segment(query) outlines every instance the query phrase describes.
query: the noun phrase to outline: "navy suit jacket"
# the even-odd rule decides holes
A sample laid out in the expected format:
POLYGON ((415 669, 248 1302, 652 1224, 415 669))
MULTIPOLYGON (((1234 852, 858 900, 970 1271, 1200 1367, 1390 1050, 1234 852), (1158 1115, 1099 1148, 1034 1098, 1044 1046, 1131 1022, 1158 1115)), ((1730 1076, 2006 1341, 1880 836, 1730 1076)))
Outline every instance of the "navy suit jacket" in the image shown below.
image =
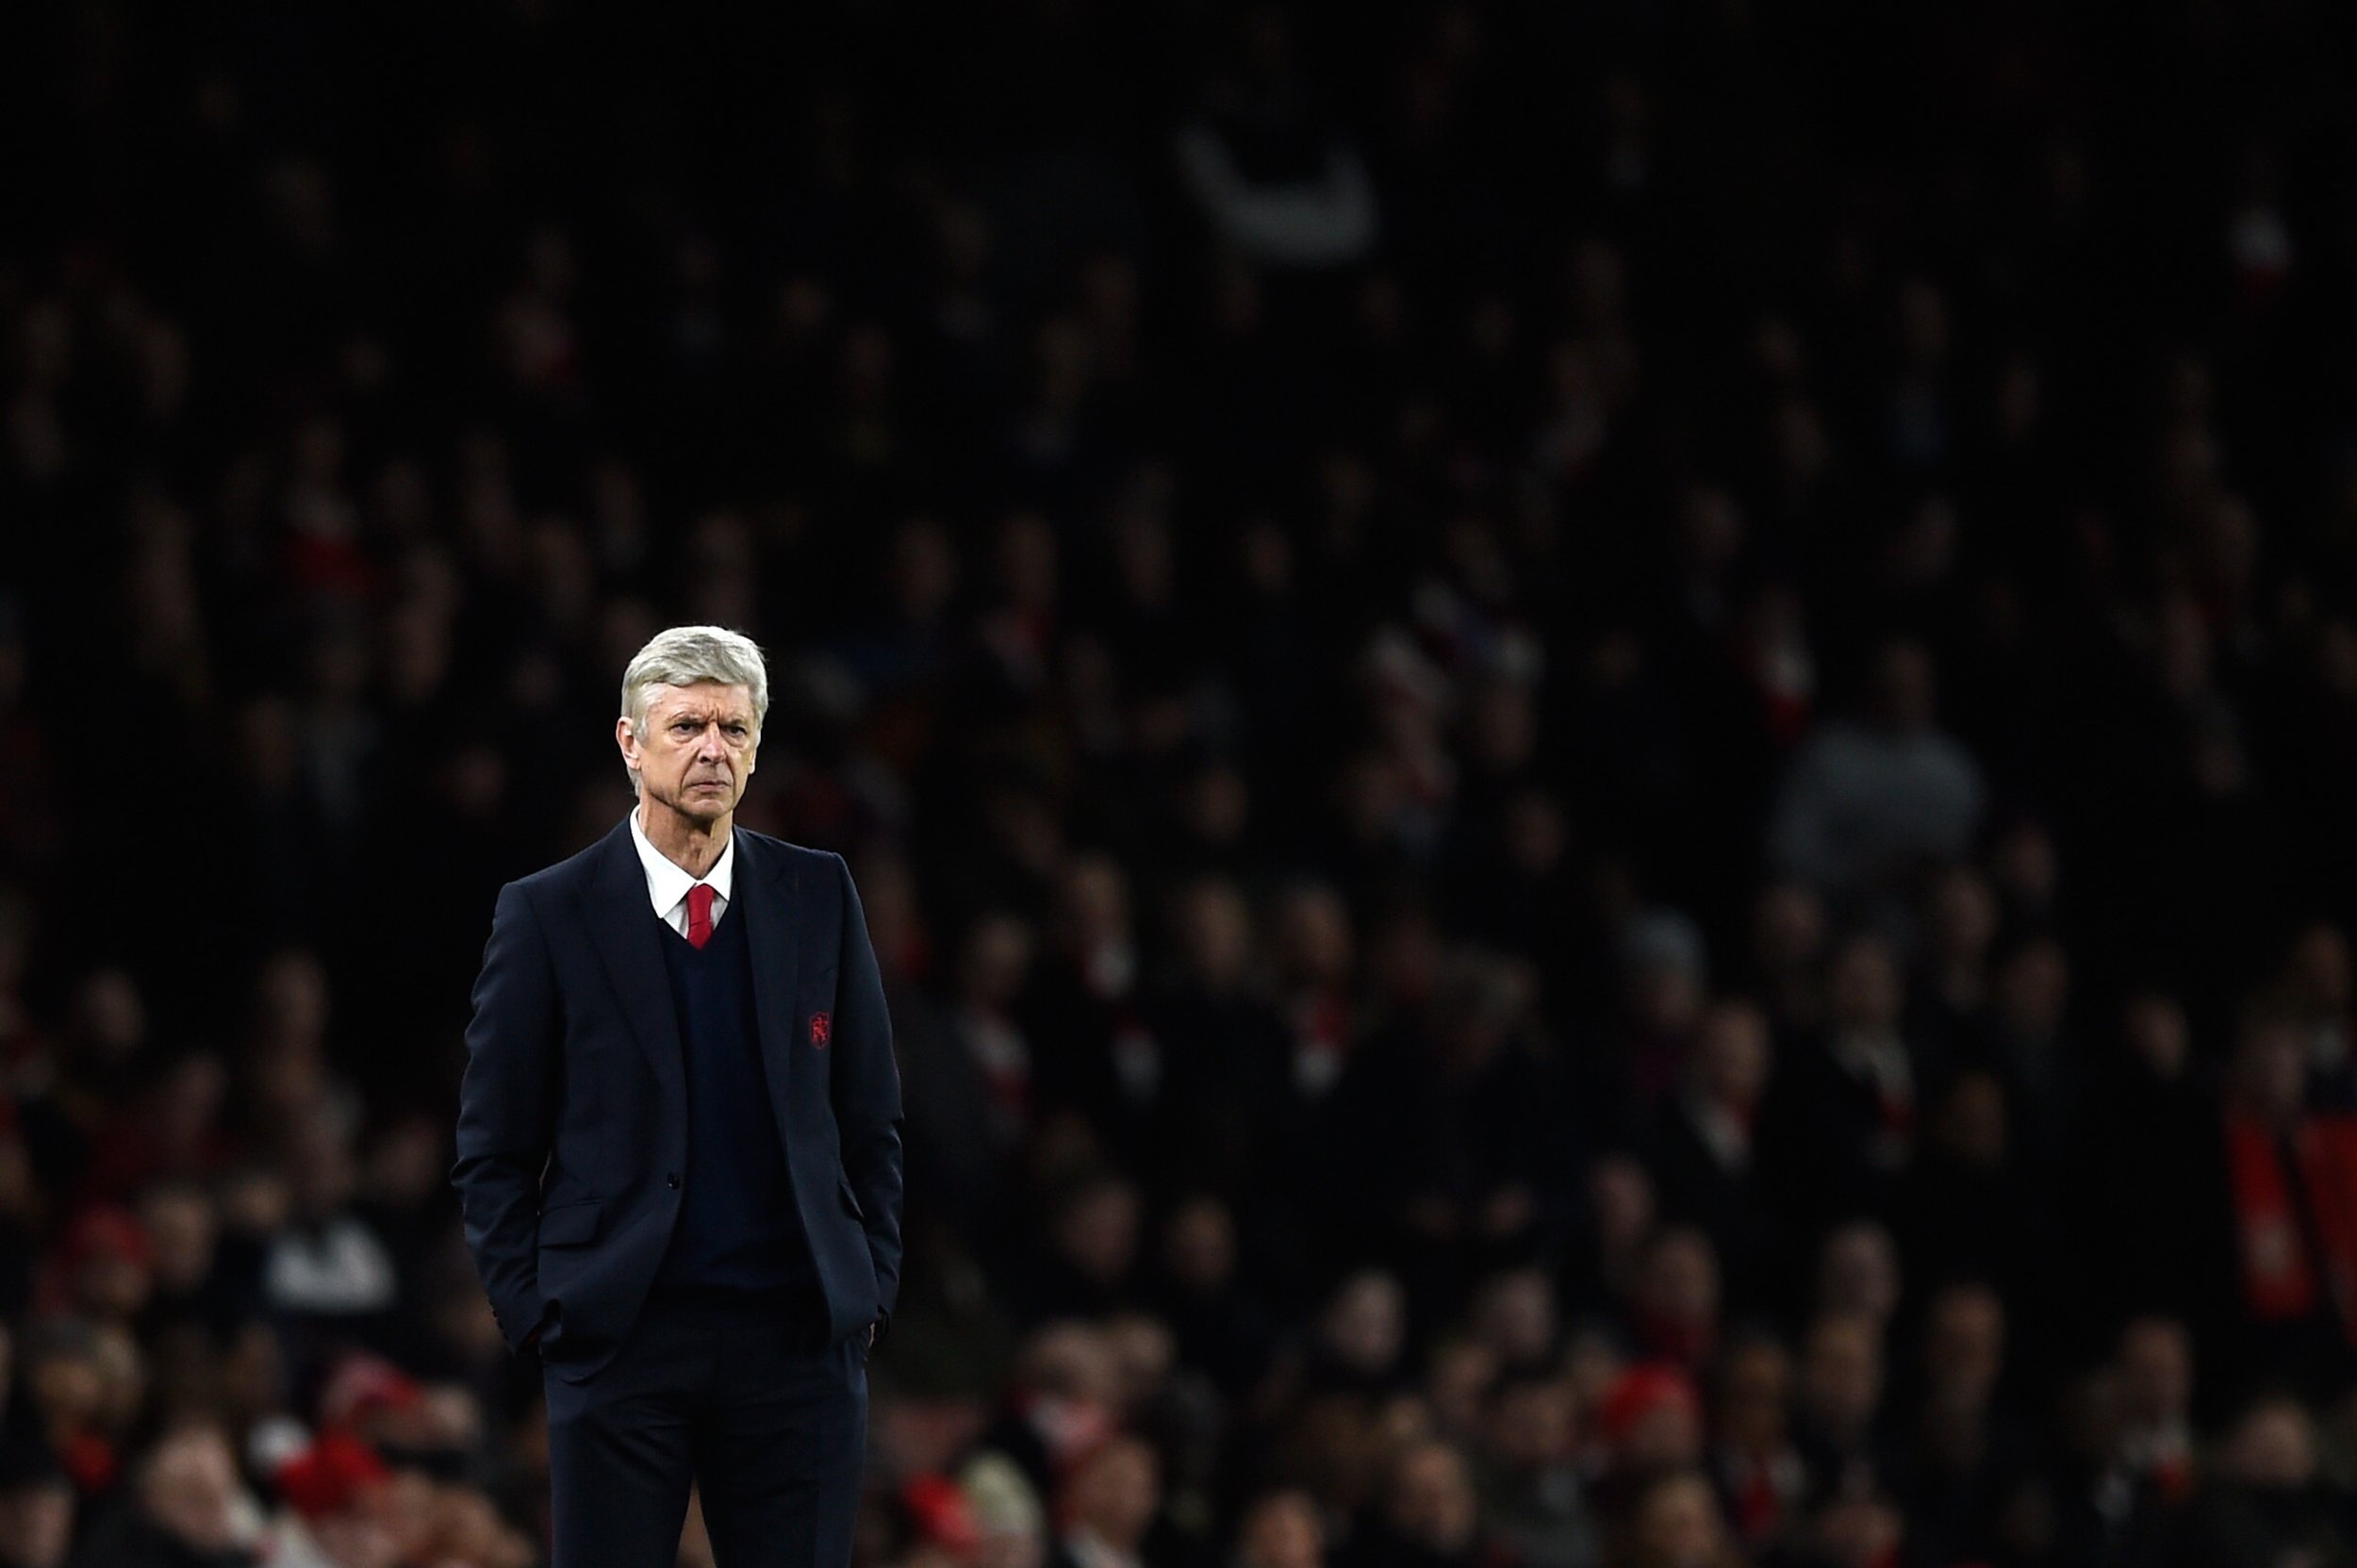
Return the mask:
MULTIPOLYGON (((502 887, 473 996, 453 1169, 468 1241, 504 1339, 519 1352, 536 1329, 550 1366, 577 1380, 609 1361, 644 1304, 680 1211, 689 1128, 684 1051, 643 868, 625 818, 597 843, 564 862, 502 887)), ((744 920, 752 956, 755 1016, 772 1105, 834 1340, 887 1317, 896 1302, 901 1257, 901 1097, 882 980, 856 890, 843 858, 737 827, 733 895, 721 918, 744 920)))

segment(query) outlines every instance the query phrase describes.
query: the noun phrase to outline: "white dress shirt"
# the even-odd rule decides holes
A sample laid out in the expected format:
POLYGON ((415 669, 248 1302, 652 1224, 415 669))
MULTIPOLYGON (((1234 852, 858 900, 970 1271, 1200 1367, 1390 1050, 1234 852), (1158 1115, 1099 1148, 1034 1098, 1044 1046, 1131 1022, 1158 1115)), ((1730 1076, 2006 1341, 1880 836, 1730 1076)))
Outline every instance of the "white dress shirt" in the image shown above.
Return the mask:
POLYGON ((653 846, 644 831, 638 807, 634 807, 629 814, 630 830, 646 875, 650 900, 654 913, 682 936, 686 936, 689 920, 687 893, 701 880, 715 891, 711 918, 716 929, 729 905, 733 883, 734 829, 714 867, 701 880, 692 876, 653 846))

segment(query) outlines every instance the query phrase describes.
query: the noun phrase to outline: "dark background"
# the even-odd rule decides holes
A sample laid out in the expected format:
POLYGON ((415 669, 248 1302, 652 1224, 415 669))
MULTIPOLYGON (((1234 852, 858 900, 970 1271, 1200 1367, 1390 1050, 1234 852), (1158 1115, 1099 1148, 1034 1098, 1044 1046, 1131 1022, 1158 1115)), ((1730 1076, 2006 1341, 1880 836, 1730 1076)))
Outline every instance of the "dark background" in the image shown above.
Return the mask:
POLYGON ((1591 1563, 2323 1563, 2357 1551, 2357 1041, 2348 935, 2357 882, 2357 18, 2323 5, 815 5, 680 11, 537 4, 52 4, 0 19, 0 1560, 528 1564, 542 1536, 536 1377, 491 1331, 443 1180, 467 997, 499 884, 587 844, 629 805, 611 731, 627 657, 663 624, 722 622, 767 650, 774 695, 744 822, 850 858, 888 978, 909 1104, 909 1290, 876 1377, 866 1568, 1582 1568, 1591 1563))

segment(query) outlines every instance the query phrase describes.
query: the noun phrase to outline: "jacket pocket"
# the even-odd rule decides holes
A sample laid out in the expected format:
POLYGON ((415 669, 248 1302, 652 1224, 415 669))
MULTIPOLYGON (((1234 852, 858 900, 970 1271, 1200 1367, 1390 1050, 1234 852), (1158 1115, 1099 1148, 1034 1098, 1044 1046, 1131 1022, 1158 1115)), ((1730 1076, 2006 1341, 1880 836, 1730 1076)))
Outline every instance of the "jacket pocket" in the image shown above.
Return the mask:
POLYGON ((599 1227, 601 1202, 595 1198, 569 1203, 544 1211, 539 1217, 538 1242, 541 1246, 584 1245, 594 1239, 599 1227))

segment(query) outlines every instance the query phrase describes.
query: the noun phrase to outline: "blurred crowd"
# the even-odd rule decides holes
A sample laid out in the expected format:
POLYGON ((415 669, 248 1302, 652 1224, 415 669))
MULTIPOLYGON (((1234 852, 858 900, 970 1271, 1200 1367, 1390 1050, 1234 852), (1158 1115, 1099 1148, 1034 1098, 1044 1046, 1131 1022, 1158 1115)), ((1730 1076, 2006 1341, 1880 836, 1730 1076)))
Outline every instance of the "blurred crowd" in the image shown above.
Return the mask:
POLYGON ((2357 141, 2351 16, 2304 0, 2102 7, 1409 0, 1353 6, 825 3, 660 17, 569 0, 338 6, 73 0, 0 18, 0 1566, 22 1568, 530 1568, 543 1556, 547 1468, 537 1366, 506 1355, 463 1247, 446 1176, 465 1007, 499 885, 590 842, 630 803, 611 736, 626 657, 665 623, 726 623, 768 650, 775 697, 743 823, 849 857, 888 982, 908 1109, 907 1285, 878 1357, 858 1568, 2167 1568, 2357 1561, 2357 141))

